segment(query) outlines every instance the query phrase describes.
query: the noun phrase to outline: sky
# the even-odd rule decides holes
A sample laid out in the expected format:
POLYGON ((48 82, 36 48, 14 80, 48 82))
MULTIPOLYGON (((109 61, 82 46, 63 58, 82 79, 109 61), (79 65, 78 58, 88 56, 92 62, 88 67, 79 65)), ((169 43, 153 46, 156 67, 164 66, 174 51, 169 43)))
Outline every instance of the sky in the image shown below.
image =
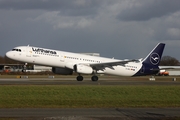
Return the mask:
POLYGON ((113 57, 119 59, 134 59, 145 58, 148 53, 155 47, 157 43, 161 42, 166 44, 163 56, 170 56, 180 60, 180 0, 0 0, 0 56, 4 56, 6 52, 17 46, 27 45, 52 49, 73 52, 83 53, 87 52, 94 53, 100 53, 101 56, 106 57, 113 57))

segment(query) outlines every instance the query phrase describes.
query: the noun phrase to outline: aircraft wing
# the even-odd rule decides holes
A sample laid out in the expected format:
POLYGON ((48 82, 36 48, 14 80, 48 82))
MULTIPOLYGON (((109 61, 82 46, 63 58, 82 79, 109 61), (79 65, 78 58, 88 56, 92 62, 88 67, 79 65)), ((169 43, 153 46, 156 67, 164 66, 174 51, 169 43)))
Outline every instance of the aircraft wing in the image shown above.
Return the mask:
POLYGON ((180 69, 180 66, 159 66, 159 69, 162 70, 175 69, 180 69))
POLYGON ((157 69, 149 69, 153 71, 168 70, 174 70, 172 69, 176 70, 180 70, 180 66, 159 66, 159 68, 157 69))
POLYGON ((90 65, 93 69, 98 70, 102 70, 106 68, 107 67, 113 69, 114 69, 113 66, 118 66, 119 65, 123 66, 129 62, 139 62, 139 60, 122 60, 122 61, 108 62, 99 63, 89 64, 89 67, 90 65))

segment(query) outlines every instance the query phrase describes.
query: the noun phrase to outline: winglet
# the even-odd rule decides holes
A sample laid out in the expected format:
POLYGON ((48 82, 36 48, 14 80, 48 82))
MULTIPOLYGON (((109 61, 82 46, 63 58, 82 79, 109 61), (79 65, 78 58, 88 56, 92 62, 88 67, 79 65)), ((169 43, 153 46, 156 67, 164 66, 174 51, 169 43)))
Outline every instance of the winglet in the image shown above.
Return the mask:
POLYGON ((149 53, 143 61, 143 63, 148 64, 152 66, 159 66, 159 65, 162 55, 165 45, 164 43, 158 43, 154 49, 149 53))

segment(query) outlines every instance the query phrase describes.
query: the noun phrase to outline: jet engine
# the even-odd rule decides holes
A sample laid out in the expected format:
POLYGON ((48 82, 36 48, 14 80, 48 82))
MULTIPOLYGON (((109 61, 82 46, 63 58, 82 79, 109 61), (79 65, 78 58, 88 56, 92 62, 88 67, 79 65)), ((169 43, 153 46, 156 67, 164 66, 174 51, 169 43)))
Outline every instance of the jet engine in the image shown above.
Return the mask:
POLYGON ((73 74, 73 70, 72 70, 68 68, 54 67, 52 68, 52 72, 56 74, 67 75, 72 75, 73 74))
POLYGON ((74 71, 78 73, 87 74, 92 74, 93 72, 93 71, 92 67, 85 65, 81 64, 77 64, 75 65, 74 66, 74 71))

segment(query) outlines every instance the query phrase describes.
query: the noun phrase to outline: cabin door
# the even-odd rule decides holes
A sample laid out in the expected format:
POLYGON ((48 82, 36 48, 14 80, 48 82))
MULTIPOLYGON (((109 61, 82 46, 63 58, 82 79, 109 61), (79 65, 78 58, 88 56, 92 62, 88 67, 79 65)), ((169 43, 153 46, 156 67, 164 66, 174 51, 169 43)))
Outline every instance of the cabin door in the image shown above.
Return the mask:
POLYGON ((31 57, 32 51, 30 47, 28 47, 30 46, 26 47, 26 57, 31 57))
POLYGON ((64 54, 60 54, 60 62, 65 62, 65 58, 64 54))

